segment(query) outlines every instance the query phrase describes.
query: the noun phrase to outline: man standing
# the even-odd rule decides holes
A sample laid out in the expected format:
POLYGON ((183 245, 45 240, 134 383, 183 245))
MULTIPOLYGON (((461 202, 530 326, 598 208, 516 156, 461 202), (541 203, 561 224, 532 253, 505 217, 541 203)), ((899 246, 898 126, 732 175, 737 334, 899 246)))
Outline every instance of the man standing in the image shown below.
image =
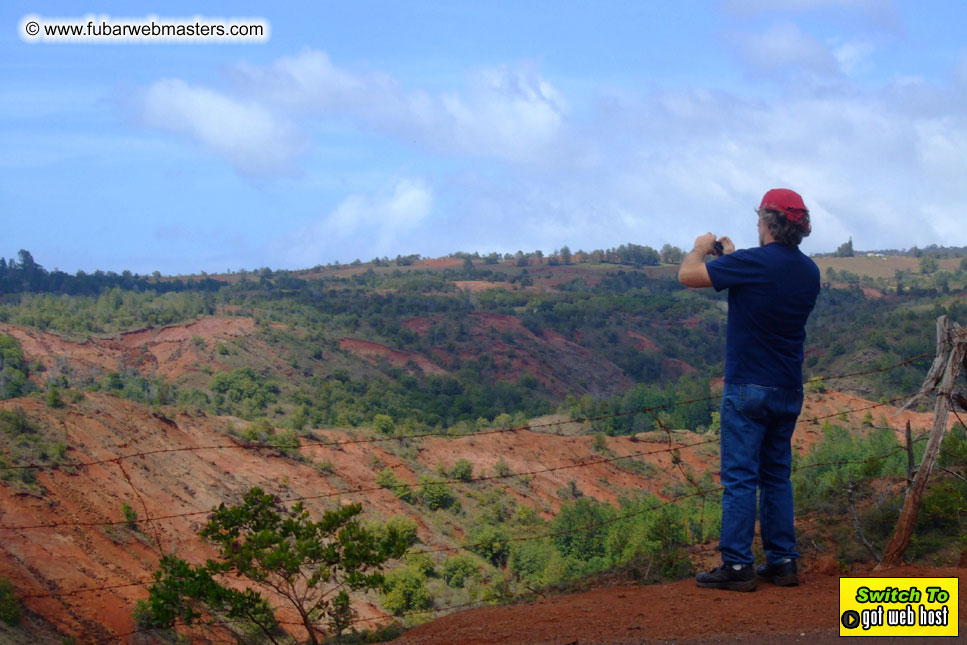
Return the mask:
POLYGON ((797 248, 802 239, 810 233, 809 214, 800 195, 789 189, 768 190, 757 210, 760 247, 736 251, 731 239, 708 233, 697 238, 693 249, 683 260, 678 274, 681 283, 690 287, 713 287, 718 291, 729 289, 724 392, 721 409, 721 481, 723 485, 721 543, 722 566, 696 576, 697 586, 740 591, 755 591, 758 578, 784 586, 798 585, 791 474, 791 439, 803 402, 802 367, 806 320, 813 308, 820 288, 820 273, 817 265, 797 248), (753 571, 752 545, 755 528, 757 487, 759 492, 760 533, 767 561, 753 571), (722 253, 706 265, 705 256, 722 253))

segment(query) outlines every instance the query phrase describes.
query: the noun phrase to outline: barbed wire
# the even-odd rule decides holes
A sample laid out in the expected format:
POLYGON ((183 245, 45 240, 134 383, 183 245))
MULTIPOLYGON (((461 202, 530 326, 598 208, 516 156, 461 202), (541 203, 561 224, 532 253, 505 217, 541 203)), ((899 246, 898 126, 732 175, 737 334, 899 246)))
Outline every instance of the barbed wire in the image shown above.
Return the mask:
MULTIPOLYGON (((446 552, 457 552, 495 544, 541 540, 599 529, 611 524, 641 516, 678 503, 688 499, 721 492, 724 488, 719 485, 679 495, 644 508, 601 521, 563 530, 462 545, 453 547, 444 546, 431 549, 412 549, 403 556, 446 552)), ((409 616, 458 610, 494 601, 521 600, 537 594, 530 592, 497 597, 486 600, 477 600, 454 605, 409 611, 393 616, 397 619, 409 616)), ((73 596, 77 595, 137 586, 142 587, 152 584, 155 579, 148 580, 41 594, 24 594, 21 599, 73 596)), ((791 469, 794 471, 823 466, 863 464, 886 458, 906 448, 898 446, 888 451, 860 460, 841 460, 804 464, 791 469)), ((154 631, 160 628, 140 628, 127 633, 109 637, 94 642, 100 643, 118 640, 141 632, 154 631)), ((387 619, 384 615, 350 621, 349 626, 387 619)), ((303 626, 302 622, 277 623, 303 626)), ((225 622, 223 619, 209 623, 215 625, 225 622)))
MULTIPOLYGON (((664 448, 618 456, 585 460, 577 463, 519 472, 490 475, 466 479, 448 478, 434 481, 430 484, 468 484, 521 477, 574 468, 578 468, 677 451, 717 442, 717 438, 682 444, 672 441, 671 432, 657 413, 661 410, 718 399, 716 395, 602 415, 537 424, 530 424, 471 433, 423 433, 412 435, 319 442, 307 442, 299 447, 335 446, 436 436, 445 437, 470 437, 563 425, 569 423, 584 423, 637 414, 652 414, 657 427, 666 435, 667 444, 664 448)), ((611 524, 636 517, 695 497, 704 497, 722 491, 722 485, 703 488, 684 471, 680 460, 673 459, 686 481, 694 486, 696 491, 679 495, 644 508, 599 522, 565 530, 457 546, 413 550, 407 554, 468 550, 490 544, 546 539, 598 529, 611 524)), ((55 469, 61 467, 79 468, 116 462, 124 478, 134 491, 145 513, 145 517, 136 519, 135 523, 145 523, 190 516, 208 514, 211 510, 182 513, 150 517, 144 502, 123 466, 123 460, 163 453, 229 448, 280 449, 276 446, 265 445, 234 444, 230 446, 202 446, 152 450, 83 463, 43 464, 9 467, 3 469, 38 467, 55 469)), ((154 579, 47 593, 24 594, 21 598, 59 597, 150 585, 154 579)), ((289 503, 336 496, 370 492, 383 489, 410 488, 422 485, 400 482, 389 486, 368 487, 322 494, 289 498, 280 501, 289 503)), ((29 526, 0 527, 0 529, 17 531, 39 528, 105 526, 129 523, 129 519, 103 522, 66 522, 29 526)), ((899 397, 890 400, 819 416, 800 418, 799 423, 814 423, 825 419, 890 405, 908 397, 899 397)), ((806 383, 876 373, 908 365, 927 355, 922 355, 890 367, 812 379, 806 383)), ((792 470, 829 465, 864 463, 885 458, 905 448, 899 446, 887 453, 857 461, 846 460, 802 465, 792 470)), ((402 615, 433 613, 458 609, 487 601, 474 601, 463 604, 408 612, 402 615)), ((155 526, 155 536, 159 554, 163 551, 160 536, 155 526)), ((386 618, 377 617, 356 620, 350 625, 386 618)), ((112 637, 108 641, 144 631, 137 630, 131 633, 112 637)), ((518 594, 512 598, 522 599, 526 594, 518 594)))
MULTIPOLYGON (((457 485, 502 479, 508 479, 589 466, 647 456, 705 445, 717 442, 715 438, 675 446, 671 446, 671 432, 656 413, 658 406, 641 409, 651 412, 668 438, 669 447, 652 451, 643 451, 626 455, 582 461, 578 463, 537 469, 464 479, 454 478, 442 478, 430 484, 453 484, 457 485)), ((134 523, 137 524, 211 514, 211 509, 189 511, 158 516, 148 516, 145 507, 145 517, 129 519, 59 522, 29 525, 12 526, 0 525, 0 530, 14 531, 65 527, 106 526, 134 523)), ((382 485, 287 498, 280 500, 284 503, 292 503, 379 491, 385 489, 415 488, 424 485, 420 483, 409 483, 400 481, 389 485, 382 485)), ((799 419, 799 423, 811 423, 852 413, 864 411, 893 404, 908 397, 898 397, 888 401, 875 403, 857 408, 842 410, 830 414, 799 419)), ((139 454, 117 457, 102 463, 120 463, 120 460, 142 456, 139 454)), ((678 403, 682 405, 693 403, 695 399, 678 403)), ((137 490, 128 477, 128 482, 138 495, 137 490)), ((624 415, 629 413, 618 413, 610 416, 624 415)), ((595 418, 608 418, 608 414, 595 418)), ((473 437, 477 434, 459 436, 473 437)), ((639 409, 634 414, 642 413, 639 409)))
MULTIPOLYGON (((466 544, 459 547, 442 547, 434 549, 411 550, 405 555, 424 554, 451 551, 469 550, 480 546, 545 539, 598 529, 614 523, 649 513, 670 505, 676 504, 684 499, 721 492, 724 488, 720 485, 707 489, 681 495, 657 504, 606 520, 565 530, 528 536, 522 536, 473 544, 466 544)), ((484 600, 474 600, 463 603, 411 610, 390 616, 378 616, 354 619, 347 624, 353 626, 371 622, 405 618, 410 616, 441 613, 488 605, 495 602, 526 600, 543 594, 530 590, 525 593, 518 593, 495 596, 484 600)), ((792 468, 793 471, 822 466, 863 464, 889 457, 904 449, 902 445, 898 447, 862 460, 844 460, 820 462, 805 464, 792 468)), ((96 642, 108 642, 116 638, 120 639, 139 633, 169 628, 143 628, 96 642)), ((228 622, 241 622, 223 619, 203 623, 195 623, 191 626, 216 626, 228 622)), ((277 620, 276 624, 303 627, 303 622, 277 620)), ((100 591, 99 587, 81 591, 100 591)), ((133 586, 137 583, 107 587, 133 586)), ((144 581, 141 586, 149 584, 154 581, 144 581)))
MULTIPOLYGON (((334 447, 436 437, 453 438, 530 431, 569 424, 581 424, 639 414, 647 414, 662 410, 722 399, 720 394, 638 408, 631 410, 578 418, 527 424, 462 433, 446 432, 428 432, 380 437, 371 437, 330 441, 302 441, 298 447, 287 448, 265 442, 242 442, 201 446, 187 446, 172 448, 161 448, 114 456, 102 459, 83 462, 36 463, 0 466, 0 470, 52 470, 82 468, 112 463, 118 460, 172 453, 235 449, 285 451, 316 447, 334 447)), ((835 375, 809 378, 803 385, 826 381, 885 372, 909 365, 930 355, 923 354, 896 364, 879 368, 835 375)), ((893 401, 901 400, 907 397, 901 397, 893 401)))
MULTIPOLYGON (((591 530, 615 522, 645 514, 671 504, 675 504, 685 499, 720 492, 724 488, 721 485, 670 498, 650 507, 619 516, 602 523, 594 523, 558 532, 511 538, 505 540, 511 542, 537 540, 591 530)), ((83 593, 95 592, 134 586, 143 586, 151 584, 153 580, 141 581, 94 587, 88 587, 65 591, 23 595, 22 598, 36 598, 75 595, 83 593)), ((793 472, 810 468, 826 466, 863 464, 889 457, 906 448, 900 445, 888 451, 860 460, 841 460, 821 462, 800 465, 792 468, 793 472)), ((409 550, 404 556, 426 553, 467 550, 505 541, 501 540, 489 540, 485 542, 469 543, 454 547, 439 547, 432 549, 409 550)))
POLYGON ((57 470, 63 468, 82 468, 113 463, 120 459, 129 459, 167 453, 190 452, 208 450, 231 449, 269 450, 284 453, 289 450, 298 450, 315 447, 340 447, 346 445, 351 445, 398 441, 431 437, 457 438, 474 437, 523 431, 569 424, 579 424, 639 414, 644 414, 657 410, 678 407, 721 398, 717 396, 710 396, 639 408, 632 410, 585 417, 547 422, 539 424, 529 424, 463 433, 442 432, 433 432, 320 442, 314 441, 304 441, 297 447, 281 447, 275 444, 260 442, 249 442, 226 445, 190 446, 149 450, 85 462, 65 462, 38 464, 39 463, 0 466, 0 471, 33 469, 42 470, 57 470))
MULTIPOLYGON (((428 485, 452 484, 461 485, 504 479, 510 479, 563 470, 586 467, 640 457, 655 455, 718 442, 717 437, 704 440, 647 451, 642 451, 625 455, 587 460, 575 463, 529 470, 474 477, 468 479, 452 478, 439 478, 428 485)), ((212 509, 132 519, 74 522, 64 522, 16 526, 0 525, 0 530, 9 530, 13 531, 33 529, 85 526, 107 526, 132 523, 144 523, 210 514, 212 509)), ((279 502, 287 504, 339 496, 405 488, 416 488, 425 484, 401 482, 311 495, 283 498, 279 502)))

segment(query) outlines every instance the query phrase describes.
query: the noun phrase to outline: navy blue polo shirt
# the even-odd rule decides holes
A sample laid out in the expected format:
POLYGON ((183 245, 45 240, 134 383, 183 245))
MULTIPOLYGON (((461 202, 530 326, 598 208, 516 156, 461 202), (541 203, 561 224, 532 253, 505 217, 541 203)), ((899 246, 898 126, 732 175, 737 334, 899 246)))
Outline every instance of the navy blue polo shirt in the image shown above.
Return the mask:
POLYGON ((713 286, 718 292, 728 288, 728 313, 725 378, 727 383, 802 388, 802 368, 806 321, 814 306, 820 287, 820 271, 814 262, 795 247, 774 242, 762 247, 739 250, 715 259, 706 265, 713 286))

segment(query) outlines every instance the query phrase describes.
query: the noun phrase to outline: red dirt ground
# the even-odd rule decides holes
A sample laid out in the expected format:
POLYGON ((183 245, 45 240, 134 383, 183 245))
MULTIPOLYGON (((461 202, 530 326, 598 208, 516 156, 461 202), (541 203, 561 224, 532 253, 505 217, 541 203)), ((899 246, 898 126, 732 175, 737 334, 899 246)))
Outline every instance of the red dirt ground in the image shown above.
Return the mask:
POLYGON ((378 343, 359 339, 347 338, 340 338, 339 347, 367 360, 374 361, 385 359, 391 364, 401 368, 412 362, 425 374, 438 375, 447 374, 445 370, 422 355, 414 352, 395 350, 378 343))
MULTIPOLYGON (((739 593, 698 588, 691 579, 665 585, 609 587, 578 594, 543 598, 533 603, 499 607, 484 607, 450 614, 409 631, 392 642, 402 645, 552 644, 556 645, 635 644, 664 642, 689 643, 783 643, 790 642, 831 643, 839 639, 839 575, 820 572, 814 563, 807 562, 799 587, 782 588, 763 582, 755 593, 739 593)), ((967 574, 963 568, 934 568, 906 566, 884 572, 855 571, 850 576, 897 577, 957 577, 967 574)), ((961 591, 958 597, 961 635, 967 624, 967 596, 961 591)), ((897 642, 959 642, 955 638, 906 639, 897 642)))

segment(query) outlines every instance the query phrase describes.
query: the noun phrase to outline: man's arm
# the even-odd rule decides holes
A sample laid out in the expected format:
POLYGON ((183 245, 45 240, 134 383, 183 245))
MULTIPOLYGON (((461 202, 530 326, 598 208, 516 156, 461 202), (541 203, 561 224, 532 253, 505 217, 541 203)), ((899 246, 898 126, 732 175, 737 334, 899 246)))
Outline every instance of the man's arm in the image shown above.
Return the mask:
MULTIPOLYGON (((689 287, 700 288, 713 286, 704 260, 707 255, 713 253, 716 238, 711 232, 696 238, 693 249, 686 255, 681 264, 678 274, 678 278, 681 284, 689 287)), ((734 245, 728 237, 723 237, 719 239, 723 246, 723 254, 732 253, 735 249, 734 245)))

